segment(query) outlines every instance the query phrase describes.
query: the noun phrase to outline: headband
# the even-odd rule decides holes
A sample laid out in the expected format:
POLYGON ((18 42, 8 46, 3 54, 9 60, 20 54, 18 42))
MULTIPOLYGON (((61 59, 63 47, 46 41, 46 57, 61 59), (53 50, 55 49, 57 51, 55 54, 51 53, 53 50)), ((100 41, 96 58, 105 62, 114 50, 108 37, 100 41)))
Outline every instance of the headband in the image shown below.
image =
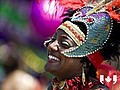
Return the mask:
POLYGON ((60 29, 66 32, 73 40, 77 45, 81 45, 84 40, 85 40, 85 36, 83 32, 80 30, 78 26, 69 21, 65 21, 65 22, 61 24, 58 28, 58 31, 60 29))

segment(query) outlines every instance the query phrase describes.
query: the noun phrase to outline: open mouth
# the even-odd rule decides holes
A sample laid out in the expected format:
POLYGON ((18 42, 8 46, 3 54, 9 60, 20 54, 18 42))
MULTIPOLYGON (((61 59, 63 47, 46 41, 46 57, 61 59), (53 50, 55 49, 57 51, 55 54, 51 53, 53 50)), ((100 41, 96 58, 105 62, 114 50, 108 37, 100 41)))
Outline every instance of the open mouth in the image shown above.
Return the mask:
POLYGON ((60 62, 60 59, 55 56, 51 55, 48 55, 48 60, 52 60, 55 61, 60 62))

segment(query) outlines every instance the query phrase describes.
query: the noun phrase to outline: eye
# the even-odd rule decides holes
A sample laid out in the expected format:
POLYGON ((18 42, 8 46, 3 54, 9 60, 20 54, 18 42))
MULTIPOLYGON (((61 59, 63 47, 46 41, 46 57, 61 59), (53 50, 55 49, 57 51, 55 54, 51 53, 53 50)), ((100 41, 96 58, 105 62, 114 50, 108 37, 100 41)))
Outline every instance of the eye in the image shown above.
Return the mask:
POLYGON ((56 37, 51 37, 51 38, 45 41, 44 44, 45 47, 48 47, 49 45, 50 44, 56 40, 56 37))
POLYGON ((67 49, 73 46, 67 41, 61 41, 61 46, 66 49, 67 49))
POLYGON ((47 46, 51 43, 51 39, 48 39, 50 40, 46 40, 44 43, 44 46, 47 47, 49 47, 47 46))
POLYGON ((56 39, 56 37, 52 37, 51 40, 51 42, 54 42, 56 39))

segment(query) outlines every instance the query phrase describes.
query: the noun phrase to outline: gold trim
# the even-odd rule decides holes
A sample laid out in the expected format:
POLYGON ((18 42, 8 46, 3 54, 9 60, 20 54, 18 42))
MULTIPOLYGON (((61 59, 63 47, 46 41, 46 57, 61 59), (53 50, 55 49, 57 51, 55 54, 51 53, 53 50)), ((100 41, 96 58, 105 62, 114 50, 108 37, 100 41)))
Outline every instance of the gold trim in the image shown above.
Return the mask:
POLYGON ((67 21, 63 23, 58 27, 58 29, 62 29, 64 31, 74 40, 77 45, 81 45, 84 40, 85 40, 85 36, 84 33, 80 30, 78 26, 69 21, 67 21))

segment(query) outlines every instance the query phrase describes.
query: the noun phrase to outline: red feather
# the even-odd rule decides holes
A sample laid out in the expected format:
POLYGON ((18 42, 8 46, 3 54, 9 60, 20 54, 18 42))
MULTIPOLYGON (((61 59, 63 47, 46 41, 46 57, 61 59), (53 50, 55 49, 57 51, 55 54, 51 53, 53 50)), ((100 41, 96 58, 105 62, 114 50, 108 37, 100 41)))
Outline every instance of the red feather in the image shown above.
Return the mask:
POLYGON ((120 0, 115 0, 113 1, 109 4, 107 5, 106 9, 109 13, 110 16, 114 19, 120 22, 120 0))
MULTIPOLYGON (((60 7, 61 6, 64 6, 65 10, 66 9, 72 8, 73 10, 76 9, 83 7, 85 5, 87 5, 85 4, 89 1, 87 0, 54 0, 55 2, 59 2, 60 7)), ((50 4, 53 0, 49 0, 50 4)))
POLYGON ((87 0, 60 0, 60 5, 62 5, 66 8, 78 9, 79 8, 84 7, 82 6, 86 5, 87 0))

